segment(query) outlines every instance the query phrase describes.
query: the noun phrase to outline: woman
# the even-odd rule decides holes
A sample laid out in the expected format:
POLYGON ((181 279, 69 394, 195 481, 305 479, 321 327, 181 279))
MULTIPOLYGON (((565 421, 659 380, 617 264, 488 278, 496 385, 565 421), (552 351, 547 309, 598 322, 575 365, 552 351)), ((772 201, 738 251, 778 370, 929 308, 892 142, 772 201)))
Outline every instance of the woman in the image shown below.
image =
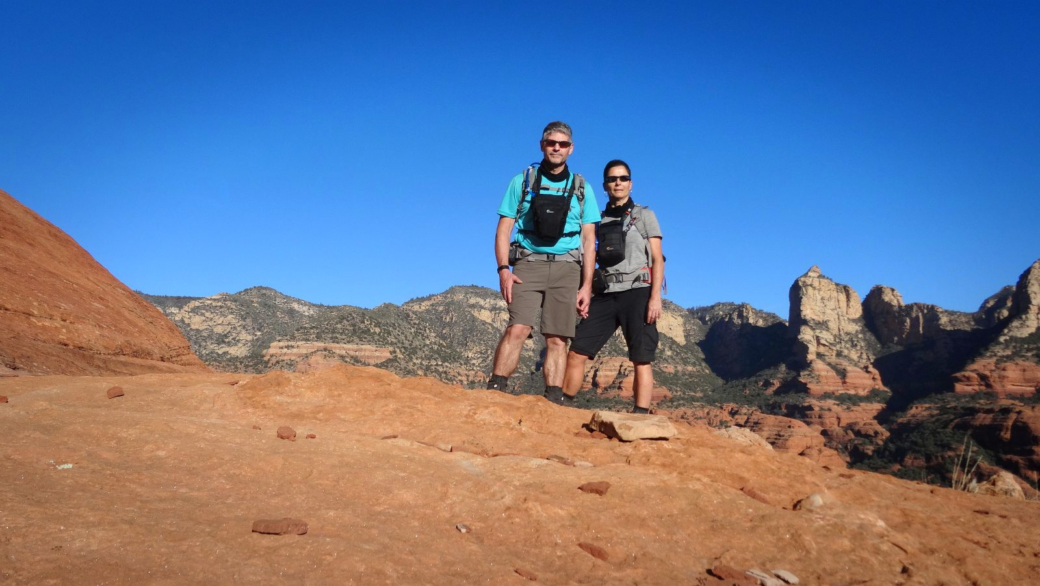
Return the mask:
POLYGON ((606 285, 605 290, 593 297, 586 318, 579 323, 568 356, 561 404, 572 403, 583 382, 586 361, 596 355, 620 326, 623 332, 635 372, 634 396, 635 402, 634 413, 649 413, 653 379, 651 364, 655 358, 658 341, 657 321, 662 309, 661 289, 664 278, 664 257, 662 251, 662 234, 655 214, 648 208, 635 204, 631 197, 632 175, 628 164, 620 160, 611 160, 604 169, 604 188, 610 199, 597 230, 597 260, 606 285))

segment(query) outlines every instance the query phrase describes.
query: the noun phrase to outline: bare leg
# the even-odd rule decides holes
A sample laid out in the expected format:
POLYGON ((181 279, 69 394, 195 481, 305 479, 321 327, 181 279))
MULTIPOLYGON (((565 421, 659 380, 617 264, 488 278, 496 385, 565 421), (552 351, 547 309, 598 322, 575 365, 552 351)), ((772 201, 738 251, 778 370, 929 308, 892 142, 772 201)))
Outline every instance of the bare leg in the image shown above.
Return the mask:
POLYGON ((651 363, 634 363, 635 371, 634 391, 635 405, 642 408, 649 408, 651 403, 651 398, 653 386, 653 380, 652 367, 651 363))
POLYGON ((553 335, 545 335, 546 347, 546 356, 543 369, 545 378, 546 386, 555 386, 562 387, 565 373, 567 348, 567 338, 553 335))
POLYGON ((573 397, 579 392, 584 378, 585 365, 588 357, 572 351, 567 353, 566 373, 564 379, 563 390, 564 394, 573 397))
POLYGON ((522 347, 532 330, 531 326, 515 324, 506 328, 498 345, 495 353, 492 373, 507 377, 511 376, 517 368, 522 347))

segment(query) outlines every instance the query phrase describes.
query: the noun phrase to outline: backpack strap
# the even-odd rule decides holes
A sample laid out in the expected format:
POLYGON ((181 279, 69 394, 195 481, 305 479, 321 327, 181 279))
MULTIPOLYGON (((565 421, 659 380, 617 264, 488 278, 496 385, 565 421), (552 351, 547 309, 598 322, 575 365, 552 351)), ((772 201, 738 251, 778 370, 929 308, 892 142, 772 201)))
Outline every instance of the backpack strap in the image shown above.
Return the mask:
POLYGON ((533 191, 536 195, 540 192, 541 182, 540 164, 533 163, 523 171, 522 193, 518 203, 515 220, 517 228, 516 240, 519 241, 519 224, 521 212, 524 202, 529 193, 533 191))

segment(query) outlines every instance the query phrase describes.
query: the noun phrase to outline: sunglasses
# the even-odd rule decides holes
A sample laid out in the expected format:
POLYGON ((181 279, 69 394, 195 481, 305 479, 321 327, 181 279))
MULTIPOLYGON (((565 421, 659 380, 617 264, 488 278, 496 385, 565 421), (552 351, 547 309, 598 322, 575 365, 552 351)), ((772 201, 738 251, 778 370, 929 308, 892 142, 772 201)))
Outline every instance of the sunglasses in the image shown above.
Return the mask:
POLYGON ((623 182, 629 182, 632 178, 628 175, 622 175, 618 176, 608 176, 604 178, 604 183, 613 183, 618 181, 623 182))
POLYGON ((543 139, 542 144, 547 147, 552 148, 558 145, 561 148, 565 149, 571 147, 573 143, 570 141, 559 141, 548 139, 543 139))

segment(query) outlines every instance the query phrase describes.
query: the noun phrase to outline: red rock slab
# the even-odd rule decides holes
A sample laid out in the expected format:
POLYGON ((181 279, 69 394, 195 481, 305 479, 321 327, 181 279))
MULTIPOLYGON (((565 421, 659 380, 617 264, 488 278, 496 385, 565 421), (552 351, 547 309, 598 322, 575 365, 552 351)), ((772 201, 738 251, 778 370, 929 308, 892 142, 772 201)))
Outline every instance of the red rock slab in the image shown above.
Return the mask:
POLYGON ((296 436, 296 432, 291 427, 287 426, 282 426, 277 429, 277 437, 280 439, 295 441, 296 436))
POLYGON ((117 386, 111 388, 107 391, 107 395, 108 399, 112 399, 124 396, 125 394, 122 388, 117 386))
POLYGON ((577 546, 590 555, 598 559, 605 561, 609 561, 609 556, 605 549, 597 545, 587 542, 580 542, 577 546))
POLYGON ((522 568, 515 568, 515 573, 531 581, 537 581, 538 579, 537 575, 529 571, 522 568))
POLYGON ((584 492, 592 494, 601 495, 599 496, 605 495, 611 486, 609 482, 603 481, 595 481, 586 483, 578 487, 578 489, 584 492))
POLYGON ((308 526, 307 522, 302 520, 289 518, 281 519, 263 519, 255 521, 252 526, 252 532, 273 535, 305 535, 308 531, 308 526))
POLYGON ((727 583, 742 586, 758 586, 758 580, 750 577, 743 572, 727 565, 717 564, 709 570, 710 574, 721 580, 727 581, 727 583))
POLYGON ((8 397, 6 396, 0 396, 0 403, 8 403, 8 397))

